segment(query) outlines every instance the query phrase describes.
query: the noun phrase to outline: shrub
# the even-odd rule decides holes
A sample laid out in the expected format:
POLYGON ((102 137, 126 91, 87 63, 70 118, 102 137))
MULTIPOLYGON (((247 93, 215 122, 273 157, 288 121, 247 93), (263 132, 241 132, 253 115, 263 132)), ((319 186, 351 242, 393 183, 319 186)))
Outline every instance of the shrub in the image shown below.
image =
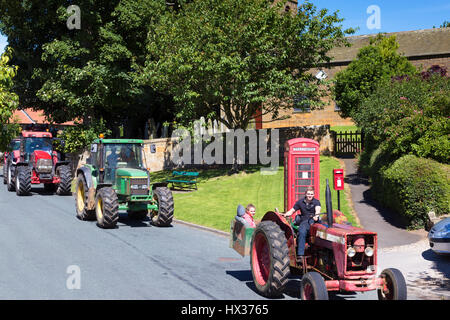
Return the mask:
POLYGON ((449 181, 450 173, 450 166, 430 159, 421 158, 411 155, 407 155, 400 158, 388 167, 382 167, 373 183, 374 191, 377 200, 383 205, 394 210, 402 216, 407 223, 408 229, 416 229, 425 227, 428 220, 427 212, 434 211, 437 216, 450 213, 450 185, 449 181))
POLYGON ((450 158, 450 142, 448 138, 450 134, 450 123, 448 119, 450 115, 450 82, 448 77, 442 76, 442 72, 433 72, 432 70, 419 76, 407 77, 385 82, 377 87, 376 91, 363 102, 359 111, 354 117, 355 123, 364 130, 366 136, 371 138, 371 146, 365 144, 366 147, 376 148, 380 145, 396 159, 409 153, 419 157, 430 158, 447 164, 450 158))

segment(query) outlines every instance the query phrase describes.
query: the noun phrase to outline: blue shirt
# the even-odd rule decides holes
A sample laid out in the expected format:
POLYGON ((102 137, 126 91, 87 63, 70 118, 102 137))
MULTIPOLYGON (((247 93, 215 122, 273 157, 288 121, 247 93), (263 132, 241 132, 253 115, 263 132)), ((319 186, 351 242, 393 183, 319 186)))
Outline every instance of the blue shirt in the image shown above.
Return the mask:
POLYGON ((306 202, 306 197, 304 197, 296 202, 293 207, 295 211, 300 210, 301 214, 300 219, 300 221, 304 221, 307 220, 315 215, 315 207, 317 206, 321 206, 319 199, 313 198, 311 202, 309 203, 306 202))

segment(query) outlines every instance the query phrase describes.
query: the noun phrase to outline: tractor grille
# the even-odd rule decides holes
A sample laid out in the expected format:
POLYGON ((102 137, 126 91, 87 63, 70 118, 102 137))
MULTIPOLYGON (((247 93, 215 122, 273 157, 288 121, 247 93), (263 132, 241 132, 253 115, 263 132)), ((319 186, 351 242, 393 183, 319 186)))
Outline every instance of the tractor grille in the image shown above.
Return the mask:
POLYGON ((148 179, 146 178, 132 178, 130 182, 130 194, 133 195, 148 195, 148 179))
POLYGON ((347 271, 366 271, 372 270, 375 264, 376 250, 376 237, 372 235, 366 235, 349 235, 347 238, 347 271), (352 248, 353 253, 353 257, 349 257, 349 248, 352 248), (364 251, 368 248, 371 248, 373 253, 370 253, 370 251, 364 251))
POLYGON ((53 164, 51 159, 38 159, 37 162, 36 166, 36 170, 40 173, 51 173, 52 171, 53 164))

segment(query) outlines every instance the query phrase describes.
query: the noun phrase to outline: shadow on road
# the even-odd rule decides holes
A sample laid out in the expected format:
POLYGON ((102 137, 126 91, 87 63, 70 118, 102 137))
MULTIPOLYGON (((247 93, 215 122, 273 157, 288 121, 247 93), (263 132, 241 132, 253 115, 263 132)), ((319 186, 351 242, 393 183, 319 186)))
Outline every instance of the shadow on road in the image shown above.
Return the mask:
POLYGON ((376 209, 382 218, 388 223, 397 228, 406 230, 406 224, 399 215, 393 213, 388 209, 383 207, 373 200, 370 193, 370 189, 363 192, 363 199, 362 203, 364 203, 376 209))
POLYGON ((434 262, 434 266, 433 268, 440 272, 448 279, 449 279, 447 290, 450 290, 450 255, 441 255, 436 253, 430 249, 427 250, 423 252, 422 251, 422 256, 425 260, 434 262))

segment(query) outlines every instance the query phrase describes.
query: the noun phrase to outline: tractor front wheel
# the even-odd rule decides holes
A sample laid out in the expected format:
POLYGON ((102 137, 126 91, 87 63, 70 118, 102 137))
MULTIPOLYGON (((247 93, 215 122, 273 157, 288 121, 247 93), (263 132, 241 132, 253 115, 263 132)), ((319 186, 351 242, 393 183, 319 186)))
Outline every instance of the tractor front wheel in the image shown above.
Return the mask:
POLYGON ((151 223, 156 226, 162 227, 164 226, 168 226, 172 223, 174 212, 174 203, 172 193, 167 187, 158 187, 153 190, 153 198, 155 202, 156 202, 158 206, 158 210, 151 210, 150 215, 151 223))
POLYGON ((284 233, 276 223, 271 221, 262 221, 257 226, 252 237, 250 261, 254 283, 258 291, 263 295, 269 297, 275 297, 280 296, 287 283, 290 272, 290 266, 289 253, 286 238, 284 233))
POLYGON ((71 186, 72 174, 70 169, 68 165, 61 165, 57 168, 56 172, 60 179, 60 183, 57 186, 56 193, 59 195, 70 195, 71 193, 71 186))
POLYGON ((377 290, 379 300, 407 300, 407 289, 406 282, 402 274, 398 269, 392 268, 387 269, 383 270, 380 276, 383 280, 383 287, 377 290))
POLYGON ((88 194, 88 189, 86 181, 83 175, 79 174, 76 181, 75 198, 76 216, 81 220, 95 220, 95 214, 94 210, 87 210, 88 194))
POLYGON ((16 192, 17 195, 22 196, 30 194, 31 190, 31 171, 29 167, 22 166, 18 166, 16 170, 15 180, 16 184, 15 186, 16 192))
POLYGON ((321 275, 317 272, 307 272, 302 278, 301 282, 300 295, 302 300, 328 300, 328 293, 325 282, 321 275))
POLYGON ((115 190, 109 187, 104 187, 97 191, 95 213, 96 211, 97 222, 98 226, 106 229, 115 228, 119 217, 119 207, 118 198, 115 190))

